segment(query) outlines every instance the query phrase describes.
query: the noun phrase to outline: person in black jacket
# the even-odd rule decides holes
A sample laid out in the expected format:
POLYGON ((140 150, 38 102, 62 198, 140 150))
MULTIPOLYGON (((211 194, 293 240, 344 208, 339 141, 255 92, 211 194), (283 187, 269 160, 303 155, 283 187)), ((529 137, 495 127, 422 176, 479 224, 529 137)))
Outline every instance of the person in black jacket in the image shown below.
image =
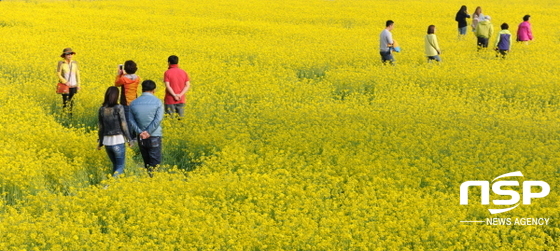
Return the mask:
POLYGON ((459 33, 458 37, 461 38, 465 36, 467 32, 467 23, 466 19, 469 18, 470 18, 470 16, 467 11, 467 8, 464 4, 457 13, 455 19, 458 23, 458 29, 459 33))
POLYGON ((113 165, 113 177, 117 177, 119 174, 124 172, 125 160, 125 141, 130 142, 131 140, 127 124, 123 106, 118 104, 119 91, 117 87, 112 86, 108 88, 105 94, 105 98, 103 104, 100 108, 98 114, 99 119, 98 124, 99 128, 98 133, 98 150, 100 150, 102 146, 105 146, 106 151, 113 165))

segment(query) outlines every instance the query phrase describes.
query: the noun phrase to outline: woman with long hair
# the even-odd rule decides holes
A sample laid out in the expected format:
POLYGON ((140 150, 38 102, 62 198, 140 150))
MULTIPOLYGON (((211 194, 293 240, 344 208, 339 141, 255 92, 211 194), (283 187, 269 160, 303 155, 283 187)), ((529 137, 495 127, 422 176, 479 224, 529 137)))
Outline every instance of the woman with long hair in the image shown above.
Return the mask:
POLYGON ((117 87, 111 86, 106 90, 104 101, 98 112, 98 116, 99 120, 98 124, 99 128, 98 133, 98 150, 100 150, 102 146, 105 146, 106 151, 113 165, 113 177, 117 177, 119 174, 124 172, 125 160, 125 141, 128 142, 131 140, 127 124, 123 106, 118 104, 119 91, 117 87))
POLYGON ((466 19, 471 17, 470 16, 467 10, 467 6, 463 5, 457 13, 455 19, 458 23, 458 27, 459 37, 460 38, 465 35, 466 35, 467 31, 467 27, 468 25, 466 19))
POLYGON ((484 16, 483 16, 481 7, 479 6, 477 7, 476 7, 475 11, 472 16, 472 25, 471 23, 472 31, 475 32, 476 30, 476 28, 479 21, 482 21, 484 16))

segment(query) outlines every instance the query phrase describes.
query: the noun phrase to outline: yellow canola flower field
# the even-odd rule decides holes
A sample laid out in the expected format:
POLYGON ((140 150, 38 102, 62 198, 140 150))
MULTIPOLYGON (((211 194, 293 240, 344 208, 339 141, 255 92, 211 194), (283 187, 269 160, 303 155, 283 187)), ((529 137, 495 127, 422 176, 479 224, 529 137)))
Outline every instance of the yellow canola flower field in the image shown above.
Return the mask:
MULTIPOLYGON (((528 44, 515 43, 506 59, 496 58, 493 49, 495 36, 490 40, 491 48, 478 52, 472 31, 459 40, 454 16, 463 3, 471 14, 479 3, 470 1, 284 0, 223 0, 101 0, 95 1, 11 0, 0 2, 0 133, 3 145, 0 149, 0 250, 461 250, 560 250, 560 197, 557 191, 560 179, 560 75, 559 2, 555 0, 498 0, 483 3, 483 13, 491 16, 497 34, 501 23, 507 22, 513 35, 523 16, 530 13, 535 39, 528 44), (118 179, 110 179, 111 164, 104 151, 96 151, 97 110, 107 87, 112 85, 117 65, 131 59, 139 64, 138 76, 157 81, 156 95, 163 99, 165 89, 162 80, 169 54, 180 56, 180 66, 190 74, 192 87, 187 96, 186 116, 183 120, 164 119, 163 164, 152 179, 145 173, 137 147, 127 148, 126 173, 118 179), (502 187, 521 193, 523 181, 539 180, 550 185, 550 194, 504 213, 493 215, 487 209, 509 207, 494 204, 482 205, 480 188, 470 188, 469 205, 460 205, 460 185, 469 180, 489 181, 502 174, 522 171, 518 186, 502 187), (55 94, 57 60, 65 47, 71 47, 80 66, 83 87, 76 96, 73 118, 63 113, 60 96, 55 94), (396 21, 393 35, 402 48, 395 66, 382 66, 379 54, 379 35, 388 19, 396 21), (435 24, 444 62, 428 64, 424 54, 424 37, 429 24, 435 24), (547 218, 547 225, 489 224, 492 219, 547 218)), ((496 194, 490 188, 491 200, 509 200, 514 196, 496 194)))

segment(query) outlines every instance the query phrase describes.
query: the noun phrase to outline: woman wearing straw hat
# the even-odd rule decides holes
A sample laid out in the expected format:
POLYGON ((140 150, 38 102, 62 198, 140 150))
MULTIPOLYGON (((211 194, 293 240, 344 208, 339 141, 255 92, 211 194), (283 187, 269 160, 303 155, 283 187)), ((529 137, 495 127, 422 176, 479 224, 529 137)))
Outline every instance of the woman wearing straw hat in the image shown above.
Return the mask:
POLYGON ((60 83, 65 84, 69 87, 69 93, 62 93, 63 104, 63 108, 69 107, 68 111, 70 115, 72 115, 73 97, 78 91, 80 87, 80 77, 78 63, 72 59, 76 53, 70 48, 65 48, 61 54, 62 60, 58 62, 57 73, 60 83))

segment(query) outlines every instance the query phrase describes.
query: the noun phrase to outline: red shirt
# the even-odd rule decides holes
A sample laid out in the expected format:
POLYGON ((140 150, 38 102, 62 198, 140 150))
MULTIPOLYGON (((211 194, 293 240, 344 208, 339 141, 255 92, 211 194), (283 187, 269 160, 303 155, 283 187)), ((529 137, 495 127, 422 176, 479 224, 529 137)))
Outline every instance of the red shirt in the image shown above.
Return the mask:
MULTIPOLYGON (((184 70, 180 69, 177 63, 169 66, 168 70, 164 74, 164 82, 168 82, 170 86, 173 90, 175 94, 179 94, 185 87, 187 81, 190 81, 188 74, 184 70)), ((176 104, 185 103, 185 96, 184 94, 178 102, 166 90, 166 94, 164 100, 164 104, 176 104)))

